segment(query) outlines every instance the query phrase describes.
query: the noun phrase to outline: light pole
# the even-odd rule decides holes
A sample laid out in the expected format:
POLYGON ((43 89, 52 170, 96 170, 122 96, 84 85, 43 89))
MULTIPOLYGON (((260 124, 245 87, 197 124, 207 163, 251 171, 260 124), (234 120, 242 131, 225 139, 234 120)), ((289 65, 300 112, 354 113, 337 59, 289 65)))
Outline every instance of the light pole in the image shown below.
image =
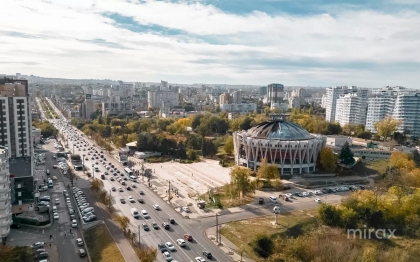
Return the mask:
POLYGON ((94 180, 95 169, 94 168, 94 164, 92 164, 92 168, 93 180, 94 180))
POLYGON ((82 158, 82 169, 83 173, 85 173, 84 160, 85 156, 83 153, 82 158))

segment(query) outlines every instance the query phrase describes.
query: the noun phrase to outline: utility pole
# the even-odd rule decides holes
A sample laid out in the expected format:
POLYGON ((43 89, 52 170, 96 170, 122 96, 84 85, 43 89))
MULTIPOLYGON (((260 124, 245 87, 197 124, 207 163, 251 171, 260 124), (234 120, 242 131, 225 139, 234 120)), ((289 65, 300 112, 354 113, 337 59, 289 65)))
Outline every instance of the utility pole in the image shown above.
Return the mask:
POLYGON ((171 195, 170 193, 171 187, 171 183, 169 179, 169 181, 168 195, 168 199, 170 203, 171 199, 171 195))
POLYGON ((218 217, 218 213, 216 213, 216 242, 219 243, 219 230, 218 217))
POLYGON ((111 196, 111 192, 113 191, 109 190, 109 209, 111 206, 111 198, 112 200, 111 196))
POLYGON ((138 225, 138 235, 139 249, 141 247, 140 236, 141 230, 140 229, 140 225, 138 225))

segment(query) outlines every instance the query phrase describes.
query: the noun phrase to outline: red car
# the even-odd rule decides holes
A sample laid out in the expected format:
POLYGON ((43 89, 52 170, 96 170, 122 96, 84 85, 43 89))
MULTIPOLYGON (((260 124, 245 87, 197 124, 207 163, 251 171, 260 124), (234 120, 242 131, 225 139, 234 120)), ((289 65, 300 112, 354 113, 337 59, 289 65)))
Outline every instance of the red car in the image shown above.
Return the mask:
POLYGON ((193 239, 193 237, 192 236, 188 234, 184 234, 184 239, 188 241, 192 241, 193 239))

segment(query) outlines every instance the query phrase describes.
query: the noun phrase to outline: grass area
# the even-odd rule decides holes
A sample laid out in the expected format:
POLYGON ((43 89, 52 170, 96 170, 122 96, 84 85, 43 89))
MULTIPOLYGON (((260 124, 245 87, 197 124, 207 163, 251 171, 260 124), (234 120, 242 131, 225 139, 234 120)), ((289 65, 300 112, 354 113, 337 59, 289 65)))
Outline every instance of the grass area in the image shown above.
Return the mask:
POLYGON ((343 229, 329 227, 322 225, 317 216, 317 210, 302 212, 296 212, 278 215, 278 224, 274 224, 275 220, 274 216, 261 217, 228 223, 221 230, 222 235, 226 237, 240 249, 244 251, 246 255, 257 261, 274 262, 280 261, 289 262, 305 261, 334 262, 338 261, 342 262, 367 261, 383 262, 406 261, 417 261, 420 254, 420 239, 400 237, 380 240, 364 239, 349 237, 343 229), (255 239, 263 236, 271 242, 270 256, 266 259, 257 253, 258 249, 256 248, 255 239))
POLYGON ((34 250, 29 247, 25 246, 16 246, 0 245, 0 261, 5 262, 29 261, 35 261, 33 260, 34 254, 34 250))
POLYGON ((85 232, 85 237, 86 243, 92 262, 125 262, 125 261, 121 253, 112 237, 110 233, 107 229, 105 225, 102 224, 86 231, 85 232))
POLYGON ((364 161, 364 163, 363 163, 368 169, 375 170, 378 174, 384 173, 389 164, 389 160, 387 159, 382 159, 378 160, 364 161))
POLYGON ((234 199, 232 200, 228 194, 227 196, 226 189, 227 185, 224 185, 226 186, 219 187, 217 192, 214 192, 213 196, 216 201, 214 202, 213 200, 209 200, 209 195, 208 193, 202 194, 199 198, 204 200, 209 203, 206 204, 206 208, 225 208, 236 207, 248 204, 254 201, 255 197, 252 193, 247 195, 242 199, 234 199))

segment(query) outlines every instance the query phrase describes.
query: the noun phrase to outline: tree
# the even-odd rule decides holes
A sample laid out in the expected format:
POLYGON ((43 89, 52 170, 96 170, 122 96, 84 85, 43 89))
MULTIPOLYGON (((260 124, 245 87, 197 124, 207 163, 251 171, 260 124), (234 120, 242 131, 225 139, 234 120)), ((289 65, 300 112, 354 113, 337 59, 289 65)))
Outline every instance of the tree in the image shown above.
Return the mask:
POLYGON ((91 183, 91 189, 95 191, 96 192, 97 192, 101 189, 102 189, 104 185, 102 180, 95 178, 97 179, 94 179, 91 183))
POLYGON ((271 186, 277 190, 283 189, 282 188, 282 183, 280 179, 278 178, 276 179, 275 179, 270 182, 271 186))
POLYGON ((228 137, 225 142, 224 149, 227 155, 232 155, 234 148, 233 138, 232 136, 228 136, 228 137))
POLYGON ((264 158, 263 158, 257 172, 257 177, 261 179, 261 178, 266 179, 278 179, 280 178, 280 174, 277 165, 269 164, 271 165, 268 164, 266 159, 264 158))
POLYGON ((268 235, 262 234, 260 234, 256 236, 253 242, 254 250, 259 256, 263 258, 267 258, 272 254, 273 244, 272 240, 271 239, 268 235))
POLYGON ((137 163, 131 160, 128 160, 127 165, 128 168, 131 168, 135 166, 136 164, 137 163))
POLYGON ((377 131, 378 135, 384 138, 384 141, 394 133, 402 123, 401 121, 388 116, 382 120, 375 123, 374 126, 377 131))
POLYGON ((353 165, 355 161, 354 159, 354 155, 350 148, 349 143, 348 144, 347 140, 341 149, 340 156, 341 163, 345 165, 353 165))
POLYGON ((339 210, 335 207, 329 204, 322 204, 318 210, 318 213, 321 220, 325 225, 332 226, 339 226, 341 223, 341 214, 339 210))
POLYGON ((204 138, 202 142, 202 156, 205 157, 209 156, 213 156, 217 153, 217 149, 212 140, 204 138))
POLYGON ((420 167, 420 152, 419 154, 418 150, 413 150, 411 154, 410 155, 410 159, 412 159, 416 165, 416 167, 420 167))
POLYGON ((135 248, 134 250, 138 257, 142 262, 152 262, 156 260, 157 253, 157 249, 146 246, 142 246, 139 248, 135 248))
POLYGON ((130 222, 129 218, 126 216, 122 216, 116 215, 116 216, 115 220, 119 223, 124 232, 125 232, 130 222))
POLYGON ((231 186, 236 190, 233 190, 239 194, 237 196, 241 199, 248 193, 254 192, 256 188, 256 184, 252 182, 249 178, 251 174, 251 172, 248 168, 237 166, 236 166, 231 169, 230 173, 231 183, 230 181, 231 186))
POLYGON ((192 161, 196 161, 199 157, 196 151, 192 149, 188 149, 186 153, 188 159, 192 161))
POLYGON ((334 172, 336 168, 336 157, 334 153, 331 148, 327 147, 324 147, 320 152, 319 159, 320 157, 320 162, 322 166, 325 170, 330 172, 334 172))

